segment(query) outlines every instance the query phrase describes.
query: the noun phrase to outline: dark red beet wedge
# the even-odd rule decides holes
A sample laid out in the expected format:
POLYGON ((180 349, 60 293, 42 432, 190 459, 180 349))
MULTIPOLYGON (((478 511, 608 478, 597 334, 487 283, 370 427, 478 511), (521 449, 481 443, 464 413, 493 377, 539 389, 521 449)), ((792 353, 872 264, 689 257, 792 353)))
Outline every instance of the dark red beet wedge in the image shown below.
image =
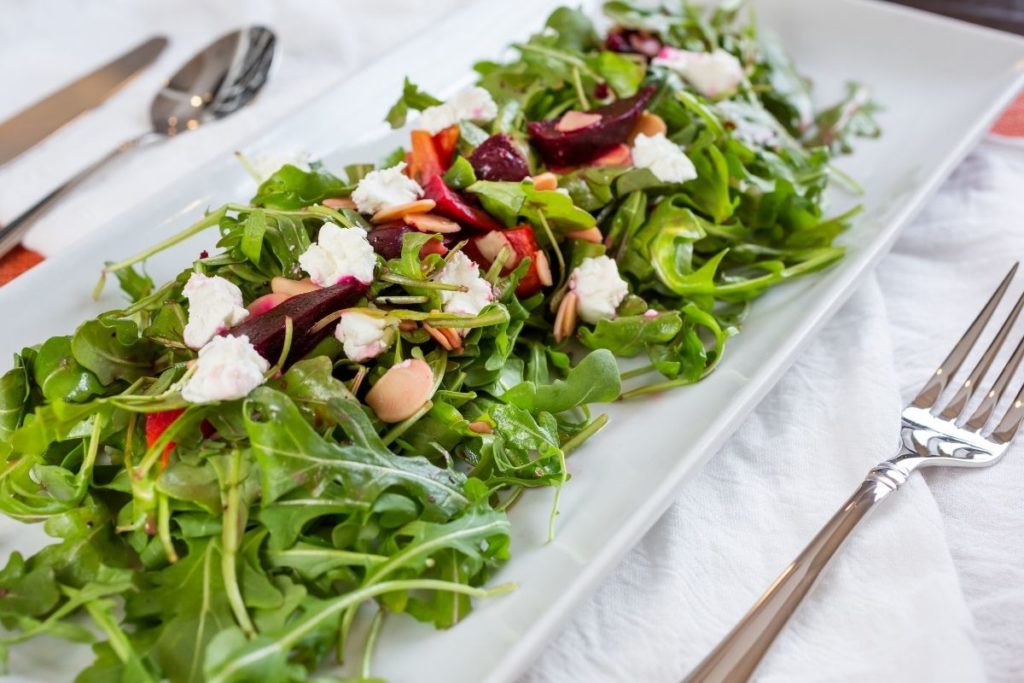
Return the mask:
POLYGON ((465 227, 468 226, 488 230, 502 229, 502 225, 484 211, 467 203, 461 196, 447 186, 440 176, 436 176, 424 185, 424 198, 435 201, 434 213, 441 215, 454 221, 465 227))
POLYGON ((510 137, 505 134, 498 134, 490 137, 478 146, 473 152, 468 159, 479 179, 490 181, 519 181, 529 176, 529 168, 527 162, 510 137))
POLYGON ((292 297, 263 314, 251 317, 227 331, 235 337, 246 335, 259 354, 272 363, 276 363, 283 349, 286 327, 285 318, 291 318, 293 325, 293 336, 285 367, 300 359, 333 330, 333 326, 328 325, 314 333, 310 331, 317 322, 332 312, 353 306, 367 292, 368 286, 350 277, 339 284, 292 297))
POLYGON ((563 167, 582 165, 601 156, 617 145, 624 143, 633 129, 639 117, 655 94, 654 86, 647 86, 639 91, 636 95, 593 110, 587 113, 600 116, 600 120, 588 126, 571 130, 558 130, 559 119, 529 122, 527 127, 531 140, 549 166, 563 167))
POLYGON ((610 31, 606 40, 606 47, 613 52, 640 54, 650 59, 656 57, 662 48, 662 44, 659 38, 647 32, 619 27, 615 27, 610 31))
MULTIPOLYGON (((400 257, 403 245, 404 235, 411 232, 417 232, 416 229, 400 221, 395 221, 374 227, 367 235, 368 241, 376 253, 386 259, 391 259, 400 257)), ((443 241, 431 240, 425 244, 420 253, 421 258, 432 253, 446 254, 449 248, 458 242, 463 236, 459 233, 450 233, 443 235, 443 241)))

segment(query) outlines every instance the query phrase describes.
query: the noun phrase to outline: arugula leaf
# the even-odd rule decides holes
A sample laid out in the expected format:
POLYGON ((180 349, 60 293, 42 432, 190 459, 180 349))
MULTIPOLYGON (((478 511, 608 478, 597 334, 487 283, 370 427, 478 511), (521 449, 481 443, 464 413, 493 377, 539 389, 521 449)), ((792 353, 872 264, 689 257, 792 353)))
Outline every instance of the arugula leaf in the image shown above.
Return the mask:
POLYGON ((575 205, 570 197, 556 191, 536 190, 531 182, 478 181, 466 189, 476 195, 485 209, 508 227, 515 225, 520 215, 536 228, 543 228, 545 223, 553 229, 563 232, 583 230, 594 226, 596 221, 592 215, 575 205))
POLYGON ((327 405, 331 418, 343 429, 350 440, 349 444, 330 443, 318 435, 302 417, 294 403, 285 395, 264 386, 251 394, 244 406, 246 427, 260 468, 264 504, 272 503, 285 494, 302 486, 315 486, 335 480, 344 485, 354 499, 371 502, 387 489, 395 487, 406 492, 421 503, 428 518, 445 519, 462 509, 469 501, 461 489, 465 478, 457 472, 438 468, 422 458, 399 457, 390 452, 379 438, 359 405, 345 400, 330 400, 327 405))
POLYGON ((0 443, 8 442, 15 431, 20 425, 26 410, 29 397, 29 382, 28 371, 22 356, 15 356, 15 366, 0 377, 0 443))
POLYGON ((442 101, 423 91, 407 78, 405 78, 402 93, 398 100, 390 109, 385 119, 393 128, 399 128, 405 124, 410 109, 420 111, 429 107, 442 104, 442 101))
POLYGON ((50 401, 59 400, 78 403, 103 393, 103 386, 98 377, 79 363, 72 353, 72 336, 57 336, 49 339, 41 345, 32 362, 32 367, 34 382, 41 390, 45 398, 50 401))
POLYGON ((503 401, 534 413, 542 411, 557 413, 591 403, 601 403, 615 400, 621 392, 620 374, 614 355, 605 349, 600 349, 587 355, 573 368, 569 371, 564 380, 556 380, 552 383, 538 385, 531 381, 524 381, 501 395, 503 401))
POLYGON ((672 311, 650 316, 644 315, 622 316, 617 318, 600 320, 592 329, 582 328, 579 333, 579 340, 586 346, 593 349, 605 349, 616 356, 633 357, 645 351, 653 344, 666 343, 676 337, 684 324, 678 312, 672 311))
POLYGON ((76 331, 70 344, 74 358, 81 366, 93 373, 103 385, 109 385, 118 380, 132 381, 150 374, 154 359, 161 349, 157 344, 140 336, 138 327, 135 322, 128 320, 93 320, 82 324, 76 331))
POLYGON ((286 164, 261 184, 251 202, 252 206, 281 210, 295 210, 317 203, 327 198, 349 196, 354 186, 323 169, 320 164, 312 164, 308 172, 290 164, 286 164))

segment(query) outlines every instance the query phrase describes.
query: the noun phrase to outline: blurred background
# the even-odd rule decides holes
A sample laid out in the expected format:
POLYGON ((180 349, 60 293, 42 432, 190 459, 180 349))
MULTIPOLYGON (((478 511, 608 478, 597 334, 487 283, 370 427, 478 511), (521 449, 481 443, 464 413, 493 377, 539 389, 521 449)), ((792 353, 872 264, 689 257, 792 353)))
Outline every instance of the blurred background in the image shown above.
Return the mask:
POLYGON ((1024 34, 1024 0, 891 0, 905 5, 936 12, 957 18, 1009 31, 1024 34))

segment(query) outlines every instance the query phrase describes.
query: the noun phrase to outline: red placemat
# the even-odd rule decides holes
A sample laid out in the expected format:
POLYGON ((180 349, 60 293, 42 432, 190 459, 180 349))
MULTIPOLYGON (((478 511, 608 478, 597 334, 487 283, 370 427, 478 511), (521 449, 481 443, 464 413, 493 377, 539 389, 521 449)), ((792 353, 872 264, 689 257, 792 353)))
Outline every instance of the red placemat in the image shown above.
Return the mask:
MULTIPOLYGON (((18 247, 5 256, 0 257, 0 285, 3 285, 42 261, 44 257, 36 252, 18 247)), ((1007 108, 993 127, 992 132, 1000 135, 1018 137, 1024 137, 1024 93, 1007 108)))

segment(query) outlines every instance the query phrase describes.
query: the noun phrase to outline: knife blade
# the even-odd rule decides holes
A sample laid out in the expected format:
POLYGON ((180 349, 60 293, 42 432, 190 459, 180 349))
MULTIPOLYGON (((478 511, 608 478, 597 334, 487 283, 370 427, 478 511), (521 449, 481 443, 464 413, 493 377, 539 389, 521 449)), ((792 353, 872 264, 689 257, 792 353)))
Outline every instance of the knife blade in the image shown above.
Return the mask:
POLYGON ((169 43, 165 36, 157 36, 149 39, 126 53, 30 106, 0 124, 0 166, 26 151, 81 114, 101 104, 135 75, 154 61, 169 43))

